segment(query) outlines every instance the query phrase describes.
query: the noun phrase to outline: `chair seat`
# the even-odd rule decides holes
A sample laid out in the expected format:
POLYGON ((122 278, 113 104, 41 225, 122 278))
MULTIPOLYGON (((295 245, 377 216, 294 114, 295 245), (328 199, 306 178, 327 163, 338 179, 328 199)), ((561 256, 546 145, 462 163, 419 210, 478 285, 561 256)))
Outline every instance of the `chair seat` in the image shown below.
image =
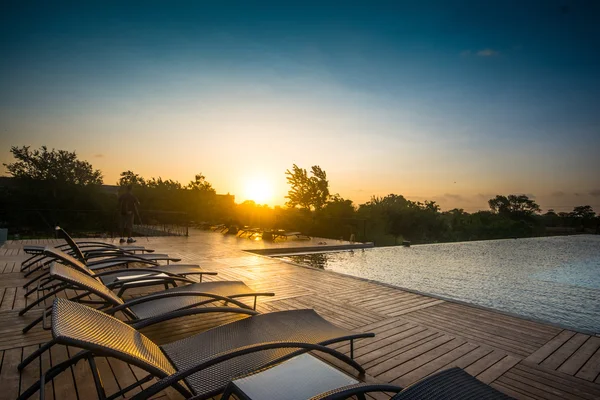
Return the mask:
MULTIPOLYGON (((194 306, 198 302, 209 299, 208 297, 200 296, 177 296, 173 297, 162 298, 134 305, 129 307, 132 312, 140 319, 144 319, 164 314, 173 311, 183 309, 194 306)), ((245 296, 243 295, 252 296, 256 293, 241 281, 217 281, 215 282, 205 282, 192 284, 169 289, 169 292, 197 292, 208 293, 228 297, 245 296)))
MULTIPOLYGON (((294 341, 318 344, 326 344, 330 341, 337 341, 353 333, 333 325, 321 317, 313 310, 293 310, 258 315, 214 328, 200 334, 165 345, 160 347, 178 370, 185 370, 229 349, 267 342, 286 341, 294 341)), ((241 356, 215 365, 192 375, 184 380, 199 398, 208 398, 222 391, 230 380, 261 368, 296 351, 296 349, 284 348, 285 349, 268 350, 241 356)))
MULTIPOLYGON (((151 275, 154 273, 149 269, 156 268, 156 272, 154 274, 162 272, 184 276, 201 274, 206 272, 197 265, 170 264, 172 265, 162 265, 155 267, 148 267, 148 272, 131 271, 124 269, 115 270, 115 272, 110 274, 105 274, 100 277, 101 280, 106 286, 117 281, 129 281, 131 276, 144 276, 151 275)), ((215 273, 207 273, 211 275, 215 273)))

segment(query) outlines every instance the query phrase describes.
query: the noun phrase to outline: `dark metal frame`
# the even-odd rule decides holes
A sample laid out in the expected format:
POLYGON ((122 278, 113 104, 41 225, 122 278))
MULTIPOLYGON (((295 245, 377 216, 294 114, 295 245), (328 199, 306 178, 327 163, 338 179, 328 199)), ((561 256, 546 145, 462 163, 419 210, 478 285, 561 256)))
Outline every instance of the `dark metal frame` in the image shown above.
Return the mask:
MULTIPOLYGON (((208 292, 192 291, 166 291, 152 294, 140 297, 121 303, 116 303, 116 300, 93 288, 85 287, 72 280, 68 280, 64 277, 52 274, 51 268, 51 277, 62 282, 62 285, 54 285, 52 290, 27 306, 18 313, 22 315, 40 303, 60 292, 69 289, 84 291, 68 300, 90 304, 99 304, 99 309, 110 315, 120 311, 124 313, 130 320, 129 323, 135 323, 141 321, 129 307, 148 302, 173 297, 204 297, 209 299, 196 302, 178 309, 178 311, 196 307, 218 301, 223 301, 227 304, 230 303, 246 310, 252 309, 242 302, 235 299, 242 297, 254 297, 254 305, 252 310, 256 310, 257 296, 274 296, 274 293, 268 292, 256 292, 240 294, 235 294, 231 296, 223 296, 208 292), (84 298, 92 294, 97 296, 103 301, 84 300, 84 298)), ((36 325, 45 320, 53 306, 49 306, 43 311, 41 316, 37 318, 23 329, 23 333, 26 333, 36 325)), ((157 317, 146 318, 152 320, 157 317)), ((230 308, 233 310, 239 310, 236 308, 230 308)), ((174 279, 169 276, 169 280, 174 279)), ((167 316, 172 313, 166 313, 167 316)))

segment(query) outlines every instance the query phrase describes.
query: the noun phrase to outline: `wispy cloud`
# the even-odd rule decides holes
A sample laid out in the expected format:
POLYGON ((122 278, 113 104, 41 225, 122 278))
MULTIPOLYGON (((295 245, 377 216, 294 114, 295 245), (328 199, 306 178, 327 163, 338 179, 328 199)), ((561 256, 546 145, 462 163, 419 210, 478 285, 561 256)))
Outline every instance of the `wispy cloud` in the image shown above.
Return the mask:
POLYGON ((492 57, 499 56, 500 52, 496 50, 490 48, 486 48, 477 51, 468 49, 460 52, 460 56, 465 57, 475 56, 482 57, 492 57))
POLYGON ((497 56, 500 54, 499 51, 494 50, 490 48, 485 48, 487 49, 480 50, 476 53, 478 56, 483 57, 492 57, 497 56))
POLYGON ((105 156, 102 154, 95 154, 94 157, 97 158, 102 158, 105 156))
POLYGON ((596 197, 600 197, 600 189, 594 189, 589 192, 590 195, 596 197))
POLYGON ((551 196, 556 197, 563 197, 566 193, 562 191, 556 191, 552 193, 551 192, 551 196))
POLYGON ((462 196, 458 194, 445 193, 442 197, 449 199, 456 200, 464 200, 466 199, 462 196))

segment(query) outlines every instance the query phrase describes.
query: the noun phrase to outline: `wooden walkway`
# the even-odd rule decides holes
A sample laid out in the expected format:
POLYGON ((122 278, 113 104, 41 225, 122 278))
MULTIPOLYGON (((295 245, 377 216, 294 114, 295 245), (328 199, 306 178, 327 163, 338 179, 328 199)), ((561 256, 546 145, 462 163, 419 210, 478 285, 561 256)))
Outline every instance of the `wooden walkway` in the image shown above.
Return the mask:
MULTIPOLYGON (((275 291, 276 297, 260 299, 258 309, 262 312, 306 308, 312 308, 333 323, 352 330, 376 333, 375 338, 361 340, 355 344, 355 357, 367 370, 367 381, 388 382, 404 386, 412 383, 437 371, 457 366, 500 391, 519 399, 600 399, 600 338, 506 315, 492 311, 412 293, 384 285, 327 271, 300 267, 241 251, 250 248, 264 248, 265 244, 204 232, 193 232, 188 238, 176 237, 154 238, 138 243, 182 258, 184 263, 196 263, 219 274, 206 280, 242 280, 256 291, 275 291)), ((36 309, 21 318, 17 311, 27 304, 22 286, 25 280, 19 266, 24 258, 21 246, 32 241, 8 242, 0 250, 0 389, 0 399, 13 399, 39 377, 40 372, 72 355, 76 349, 57 347, 19 374, 15 365, 50 338, 49 333, 37 327, 24 336, 20 330, 40 313, 36 309)), ((148 328, 143 332, 160 344, 242 317, 217 315, 206 318, 190 317, 148 328)), ((87 399, 94 392, 92 376, 86 365, 82 363, 45 386, 51 399, 87 399)), ((143 371, 113 359, 100 359, 99 366, 107 392, 113 392, 143 377, 143 371)), ((177 398, 172 392, 160 394, 161 398, 177 398)), ((348 345, 340 345, 339 350, 349 352, 348 345)), ((54 244, 59 242, 48 240, 39 244, 54 244)), ((136 296, 144 293, 131 291, 131 295, 136 296)))

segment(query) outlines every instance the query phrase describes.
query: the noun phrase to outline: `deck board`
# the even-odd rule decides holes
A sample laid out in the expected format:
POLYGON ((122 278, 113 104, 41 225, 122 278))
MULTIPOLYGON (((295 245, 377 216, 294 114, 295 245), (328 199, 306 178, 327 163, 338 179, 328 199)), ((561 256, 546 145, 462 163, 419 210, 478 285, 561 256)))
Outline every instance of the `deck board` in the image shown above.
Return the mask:
MULTIPOLYGON (((495 388, 519 399, 600 399, 600 338, 481 308, 439 299, 382 284, 325 271, 302 267, 241 251, 250 241, 242 239, 224 241, 217 246, 210 239, 219 233, 193 232, 190 237, 153 238, 139 243, 165 253, 180 256, 185 263, 201 265, 206 270, 219 272, 217 276, 205 276, 206 281, 241 280, 256 291, 275 291, 276 297, 259 298, 257 310, 261 312, 311 308, 336 325, 357 331, 376 333, 375 338, 357 340, 354 346, 355 359, 364 366, 370 379, 380 382, 391 382, 405 386, 438 371, 457 366, 495 388)), ((18 317, 18 311, 37 297, 24 298, 21 286, 27 281, 20 270, 21 261, 29 257, 21 251, 23 243, 59 245, 59 240, 33 240, 17 242, 10 241, 0 248, 0 387, 0 399, 13 398, 37 379, 39 374, 73 354, 77 349, 57 346, 19 374, 15 366, 25 357, 50 338, 50 333, 38 326, 24 336, 20 330, 42 312, 40 307, 18 317)), ((247 316, 239 315, 206 314, 202 318, 189 317, 143 329, 143 333, 159 343, 167 343, 247 316)), ((91 373, 86 363, 81 363, 46 385, 48 398, 70 399, 95 397, 91 373)), ((146 376, 144 371, 116 360, 101 358, 97 361, 107 393, 112 393, 146 376)), ((128 290, 127 297, 136 297, 159 289, 154 288, 128 290)), ((350 346, 344 343, 332 346, 349 355, 350 346)), ((160 394, 156 398, 179 398, 170 391, 160 394)), ((386 399, 390 396, 377 394, 372 399, 386 399)), ((52 299, 48 299, 43 306, 51 305, 52 299)))

